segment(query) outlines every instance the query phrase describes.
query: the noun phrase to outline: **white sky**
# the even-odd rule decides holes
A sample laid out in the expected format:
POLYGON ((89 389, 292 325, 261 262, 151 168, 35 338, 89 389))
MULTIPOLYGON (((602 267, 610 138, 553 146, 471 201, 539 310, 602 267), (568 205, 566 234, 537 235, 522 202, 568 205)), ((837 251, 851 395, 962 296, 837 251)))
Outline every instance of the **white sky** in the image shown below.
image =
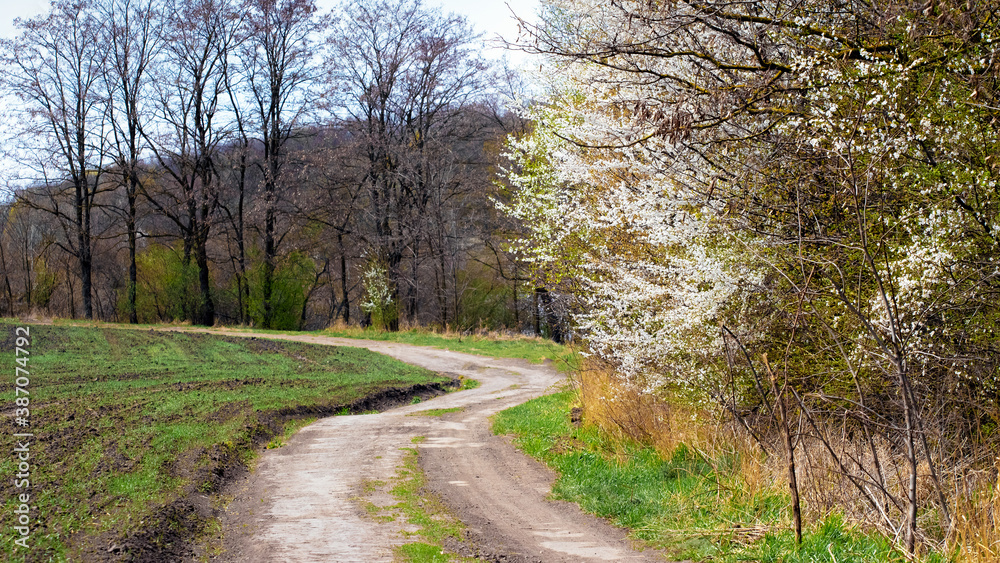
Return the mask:
MULTIPOLYGON (((536 21, 535 13, 539 4, 538 0, 423 0, 426 6, 440 6, 444 12, 453 12, 461 15, 465 15, 477 30, 484 33, 484 39, 494 39, 498 35, 512 42, 517 38, 517 23, 511 12, 524 19, 532 22, 536 21)), ((334 0, 318 0, 318 3, 324 6, 336 4, 334 0)))
POLYGON ((0 0, 0 36, 6 38, 10 38, 14 32, 13 22, 14 18, 28 18, 47 10, 49 4, 48 0, 0 0))
MULTIPOLYGON (((517 25, 511 14, 511 10, 519 16, 530 21, 534 21, 539 0, 424 0, 425 6, 440 6, 446 12, 453 12, 467 16, 477 30, 484 33, 486 39, 494 38, 499 35, 511 41, 517 38, 517 25)), ((13 19, 18 17, 28 18, 47 10, 49 4, 48 0, 0 0, 0 37, 11 37, 14 32, 13 19)), ((337 4, 337 0, 317 0, 317 4, 325 12, 337 4)))

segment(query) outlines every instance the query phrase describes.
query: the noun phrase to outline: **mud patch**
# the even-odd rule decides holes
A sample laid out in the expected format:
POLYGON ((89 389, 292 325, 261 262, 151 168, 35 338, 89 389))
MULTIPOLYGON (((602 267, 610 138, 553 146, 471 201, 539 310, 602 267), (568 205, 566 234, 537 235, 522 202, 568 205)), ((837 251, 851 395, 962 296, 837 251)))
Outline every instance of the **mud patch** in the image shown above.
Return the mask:
POLYGON ((250 410, 250 405, 249 401, 245 400, 225 404, 207 418, 211 422, 223 423, 244 413, 250 410))
POLYGON ((200 499, 184 499, 176 501, 158 511, 152 524, 145 526, 139 531, 125 538, 119 543, 114 543, 103 553, 87 553, 84 560, 93 561, 165 562, 170 561, 182 561, 194 553, 188 538, 200 536, 205 530, 208 520, 205 514, 211 510, 209 498, 204 496, 200 499))

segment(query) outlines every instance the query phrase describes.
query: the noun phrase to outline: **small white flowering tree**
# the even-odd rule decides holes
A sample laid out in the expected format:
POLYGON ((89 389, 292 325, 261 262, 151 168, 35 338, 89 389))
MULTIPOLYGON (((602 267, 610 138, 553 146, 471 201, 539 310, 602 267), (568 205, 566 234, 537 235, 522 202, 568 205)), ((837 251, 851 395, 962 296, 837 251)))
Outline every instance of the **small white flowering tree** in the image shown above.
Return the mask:
POLYGON ((393 296, 394 292, 389 278, 388 271, 385 261, 378 258, 370 258, 362 274, 362 282, 364 289, 364 293, 360 302, 360 307, 365 314, 369 316, 371 324, 383 330, 388 329, 396 317, 396 308, 393 296))
POLYGON ((738 303, 761 282, 760 266, 747 259, 746 246, 757 244, 754 237, 727 229, 722 200, 709 200, 698 190, 712 181, 693 167, 691 155, 678 151, 668 139, 650 139, 627 147, 622 139, 648 134, 640 117, 624 122, 615 110, 637 93, 625 90, 610 91, 601 84, 608 78, 586 65, 572 65, 558 74, 557 90, 546 107, 536 107, 529 116, 536 124, 531 136, 510 140, 507 155, 511 163, 508 174, 515 196, 499 207, 522 222, 531 235, 514 243, 520 253, 552 283, 561 284, 575 294, 579 303, 576 325, 585 334, 591 352, 615 364, 628 382, 653 393, 669 386, 705 402, 718 392, 718 381, 709 380, 707 364, 719 363, 724 348, 718 324, 723 310, 738 303))

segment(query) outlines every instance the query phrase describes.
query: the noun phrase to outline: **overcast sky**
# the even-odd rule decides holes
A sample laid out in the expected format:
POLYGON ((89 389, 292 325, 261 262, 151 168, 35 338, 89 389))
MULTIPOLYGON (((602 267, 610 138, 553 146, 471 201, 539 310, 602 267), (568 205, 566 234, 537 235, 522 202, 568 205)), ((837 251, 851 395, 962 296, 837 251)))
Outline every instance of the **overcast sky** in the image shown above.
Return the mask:
MULTIPOLYGON (((510 11, 527 20, 533 21, 539 0, 424 0, 425 6, 441 6, 445 12, 454 12, 467 16, 472 24, 489 39, 498 35, 512 41, 517 37, 517 25, 510 11)), ((14 33, 13 19, 18 17, 25 18, 36 15, 46 10, 49 4, 48 0, 0 0, 0 36, 9 37, 14 33)), ((337 0, 317 0, 317 4, 324 12, 337 4, 337 0)), ((499 54, 500 50, 492 51, 499 54)))
POLYGON ((3 37, 8 38, 13 34, 14 28, 12 23, 15 18, 24 18, 33 16, 46 10, 49 3, 47 0, 0 0, 0 14, 2 14, 2 20, 0 20, 0 33, 3 37))

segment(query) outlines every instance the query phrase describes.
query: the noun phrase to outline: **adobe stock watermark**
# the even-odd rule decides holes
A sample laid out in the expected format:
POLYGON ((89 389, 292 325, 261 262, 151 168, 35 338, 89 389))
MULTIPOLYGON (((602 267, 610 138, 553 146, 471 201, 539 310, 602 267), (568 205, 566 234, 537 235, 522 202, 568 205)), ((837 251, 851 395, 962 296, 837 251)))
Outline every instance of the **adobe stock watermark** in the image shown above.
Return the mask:
POLYGON ((29 327, 17 327, 15 331, 15 347, 14 392, 14 424, 19 431, 14 434, 14 444, 13 452, 15 464, 14 483, 16 499, 13 517, 13 543, 20 548, 28 548, 31 532, 32 513, 31 502, 31 443, 34 437, 32 432, 28 432, 30 425, 30 372, 28 368, 31 342, 29 327))

